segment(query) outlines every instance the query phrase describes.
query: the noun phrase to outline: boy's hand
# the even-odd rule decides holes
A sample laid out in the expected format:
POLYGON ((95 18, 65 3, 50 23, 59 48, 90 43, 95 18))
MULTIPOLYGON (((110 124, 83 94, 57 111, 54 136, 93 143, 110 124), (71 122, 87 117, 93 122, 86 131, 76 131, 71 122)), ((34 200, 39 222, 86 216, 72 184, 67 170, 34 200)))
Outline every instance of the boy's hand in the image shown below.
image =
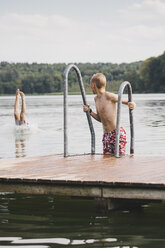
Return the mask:
POLYGON ((134 109, 136 108, 136 104, 133 102, 128 102, 128 107, 133 110, 134 109))
POLYGON ((86 112, 89 110, 90 106, 88 103, 87 105, 83 105, 83 111, 86 112))

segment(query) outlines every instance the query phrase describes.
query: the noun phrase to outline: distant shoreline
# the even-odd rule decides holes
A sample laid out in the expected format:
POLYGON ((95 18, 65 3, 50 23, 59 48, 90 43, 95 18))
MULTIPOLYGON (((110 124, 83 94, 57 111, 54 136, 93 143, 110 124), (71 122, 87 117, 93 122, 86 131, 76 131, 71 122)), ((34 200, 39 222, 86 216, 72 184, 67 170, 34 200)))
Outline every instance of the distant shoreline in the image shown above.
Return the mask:
MULTIPOLYGON (((57 93, 48 93, 36 94, 38 93, 31 94, 27 94, 25 93, 26 96, 50 96, 63 95, 63 92, 59 92, 57 93)), ((149 92, 135 93, 133 91, 133 94, 140 95, 145 94, 147 95, 152 94, 156 95, 161 94, 165 94, 165 92, 161 92, 157 93, 152 92, 148 93, 149 92)), ((81 95, 81 93, 79 92, 68 92, 68 95, 81 95)), ((0 94, 0 97, 11 96, 15 96, 15 94, 0 94)), ((86 92, 86 95, 95 95, 91 92, 86 92)), ((118 94, 118 92, 114 92, 112 93, 118 94)), ((123 94, 128 94, 126 93, 125 93, 123 94)))

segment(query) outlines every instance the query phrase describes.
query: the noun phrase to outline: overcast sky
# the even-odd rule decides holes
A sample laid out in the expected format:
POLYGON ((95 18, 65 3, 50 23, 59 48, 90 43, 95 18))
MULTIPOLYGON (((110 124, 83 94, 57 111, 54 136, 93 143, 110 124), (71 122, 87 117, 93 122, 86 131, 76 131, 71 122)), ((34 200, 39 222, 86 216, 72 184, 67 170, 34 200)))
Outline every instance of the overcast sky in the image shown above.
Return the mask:
POLYGON ((157 56, 161 54, 165 51, 165 0, 0 0, 0 61, 17 62, 23 62, 54 63, 63 62, 67 63, 72 62, 110 62, 115 63, 130 62, 142 60, 152 56, 157 56))

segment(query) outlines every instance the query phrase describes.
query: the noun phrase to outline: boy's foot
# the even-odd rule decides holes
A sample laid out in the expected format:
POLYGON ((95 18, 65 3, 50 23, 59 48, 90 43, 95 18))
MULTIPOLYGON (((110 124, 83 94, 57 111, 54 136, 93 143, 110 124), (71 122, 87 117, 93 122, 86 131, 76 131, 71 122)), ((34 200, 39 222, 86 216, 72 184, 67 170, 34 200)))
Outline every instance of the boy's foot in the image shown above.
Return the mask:
POLYGON ((25 95, 24 94, 22 91, 19 91, 22 98, 24 98, 25 95))
POLYGON ((16 96, 18 96, 20 94, 20 90, 18 88, 16 91, 16 96))

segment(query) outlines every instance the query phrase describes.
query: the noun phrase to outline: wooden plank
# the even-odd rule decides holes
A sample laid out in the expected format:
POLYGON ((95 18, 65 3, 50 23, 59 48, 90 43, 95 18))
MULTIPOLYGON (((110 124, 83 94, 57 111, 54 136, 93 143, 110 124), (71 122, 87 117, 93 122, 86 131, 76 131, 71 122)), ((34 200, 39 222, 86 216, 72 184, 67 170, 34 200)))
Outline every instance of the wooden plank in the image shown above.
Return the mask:
POLYGON ((122 158, 117 159, 111 156, 95 155, 74 156, 65 158, 61 155, 52 155, 48 156, 34 157, 16 159, 2 160, 0 162, 0 178, 12 178, 39 179, 58 180, 81 181, 122 182, 144 183, 165 184, 165 157, 131 157, 127 156, 122 158))
POLYGON ((23 193, 46 194, 66 195, 109 198, 142 199, 151 199, 158 200, 165 199, 165 172, 164 168, 165 164, 165 157, 148 157, 126 156, 118 159, 112 156, 106 155, 92 155, 74 156, 65 158, 61 155, 50 155, 48 156, 2 160, 0 162, 0 191, 23 193))
POLYGON ((114 187, 109 184, 108 187, 102 184, 94 186, 85 184, 81 186, 79 184, 74 186, 70 183, 66 182, 65 185, 60 185, 56 183, 51 183, 47 184, 42 181, 42 185, 38 180, 34 183, 35 182, 24 183, 24 180, 20 181, 16 183, 9 179, 8 182, 0 182, 0 192, 22 193, 25 194, 43 194, 67 196, 87 197, 96 198, 111 198, 118 199, 116 198, 123 199, 130 199, 153 200, 165 200, 165 189, 159 188, 152 189, 144 187, 138 188, 138 186, 133 188, 123 185, 122 187, 117 185, 114 187))
POLYGON ((46 194, 53 195, 68 196, 87 197, 93 198, 100 197, 101 197, 101 188, 96 186, 95 187, 91 186, 89 187, 85 187, 78 185, 76 187, 69 184, 64 185, 52 184, 43 184, 45 183, 40 184, 37 180, 36 183, 31 183, 31 182, 24 184, 24 182, 14 183, 15 182, 8 181, 8 183, 0 183, 0 192, 10 192, 28 194, 46 194))

